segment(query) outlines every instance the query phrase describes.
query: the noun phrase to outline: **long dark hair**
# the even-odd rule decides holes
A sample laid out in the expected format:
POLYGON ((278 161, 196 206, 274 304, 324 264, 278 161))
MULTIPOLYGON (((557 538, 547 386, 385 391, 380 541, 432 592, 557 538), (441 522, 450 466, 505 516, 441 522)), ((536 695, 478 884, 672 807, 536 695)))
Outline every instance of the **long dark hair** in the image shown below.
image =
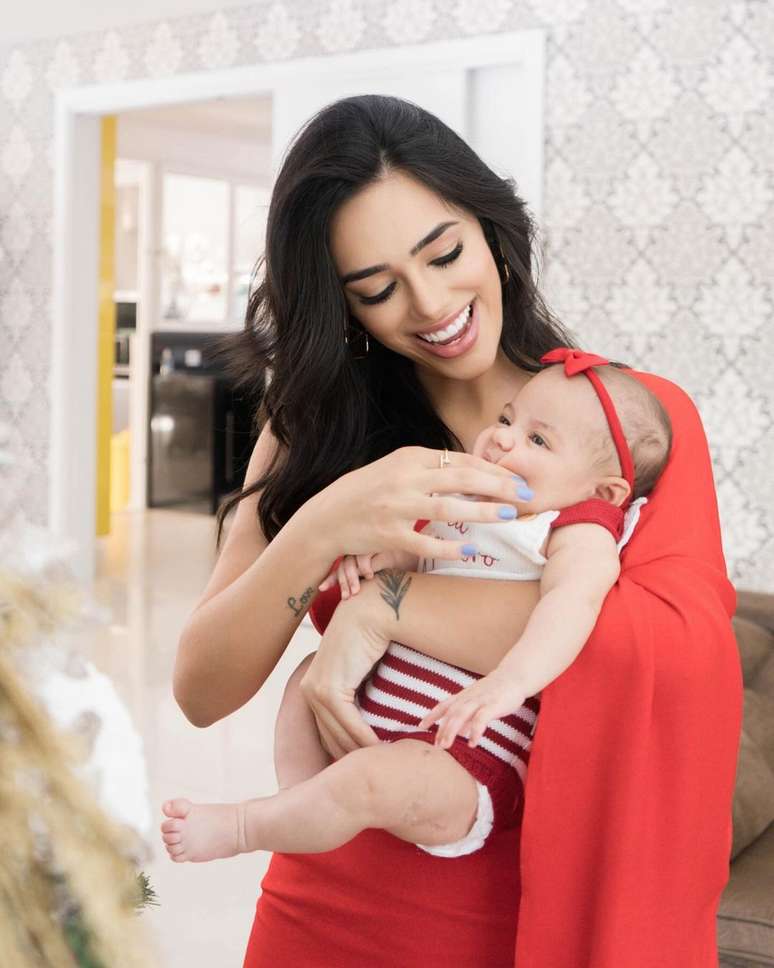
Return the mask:
POLYGON ((270 541, 300 506, 341 475, 407 444, 462 450, 462 444, 438 416, 415 373, 414 363, 371 338, 367 356, 357 352, 363 332, 350 313, 329 247, 330 226, 336 209, 366 186, 394 170, 410 175, 455 207, 477 216, 504 281, 502 347, 510 361, 527 371, 538 371, 541 354, 572 341, 546 308, 531 277, 534 225, 512 179, 496 175, 461 137, 430 112, 397 97, 366 95, 345 98, 323 108, 299 131, 285 157, 274 186, 268 214, 265 251, 254 272, 244 331, 230 337, 226 352, 236 379, 261 398, 256 417, 256 431, 268 420, 280 446, 262 478, 225 501, 218 514, 218 542, 226 515, 243 498, 263 488, 259 504, 260 526, 270 541))

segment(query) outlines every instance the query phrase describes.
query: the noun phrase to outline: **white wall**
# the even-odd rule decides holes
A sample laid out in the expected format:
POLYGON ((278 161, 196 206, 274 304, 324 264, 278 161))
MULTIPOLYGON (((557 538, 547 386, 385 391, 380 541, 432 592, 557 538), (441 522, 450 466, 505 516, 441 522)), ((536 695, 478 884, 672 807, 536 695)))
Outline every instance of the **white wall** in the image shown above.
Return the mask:
MULTIPOLYGON (((2 12, 2 30, 0 44, 15 44, 39 38, 59 36, 100 30, 167 18, 176 18, 214 10, 213 0, 132 0, 131 4, 122 0, 80 0, 76 3, 59 0, 28 0, 22 4, 4 4, 2 12)), ((239 0, 219 0, 217 7, 223 9, 245 5, 239 0)))

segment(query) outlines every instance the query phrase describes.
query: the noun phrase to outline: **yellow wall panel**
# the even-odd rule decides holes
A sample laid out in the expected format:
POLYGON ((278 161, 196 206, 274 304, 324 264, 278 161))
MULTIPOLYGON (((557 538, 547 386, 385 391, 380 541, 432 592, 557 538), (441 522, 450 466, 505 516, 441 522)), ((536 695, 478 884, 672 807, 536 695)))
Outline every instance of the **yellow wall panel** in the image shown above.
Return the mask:
POLYGON ((116 152, 117 120, 115 116, 107 116, 102 119, 101 144, 101 173, 98 348, 96 522, 96 536, 107 535, 110 530, 110 461, 112 426, 112 384, 114 360, 115 320, 114 285, 116 192, 114 174, 116 152))

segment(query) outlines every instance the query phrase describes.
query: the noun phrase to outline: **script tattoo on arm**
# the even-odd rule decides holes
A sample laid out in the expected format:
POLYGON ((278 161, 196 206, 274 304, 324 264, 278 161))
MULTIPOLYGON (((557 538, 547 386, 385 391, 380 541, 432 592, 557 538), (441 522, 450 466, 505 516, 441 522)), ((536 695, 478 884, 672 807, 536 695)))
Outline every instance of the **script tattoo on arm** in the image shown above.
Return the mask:
POLYGON ((294 613, 295 617, 301 615, 306 609, 314 596, 314 590, 312 587, 308 587, 303 593, 298 601, 295 597, 289 597, 287 600, 287 604, 294 613))
POLYGON ((380 586, 382 599, 394 610, 396 619, 399 620, 399 611, 400 605, 408 590, 412 579, 406 572, 394 569, 385 569, 377 573, 375 577, 380 586))

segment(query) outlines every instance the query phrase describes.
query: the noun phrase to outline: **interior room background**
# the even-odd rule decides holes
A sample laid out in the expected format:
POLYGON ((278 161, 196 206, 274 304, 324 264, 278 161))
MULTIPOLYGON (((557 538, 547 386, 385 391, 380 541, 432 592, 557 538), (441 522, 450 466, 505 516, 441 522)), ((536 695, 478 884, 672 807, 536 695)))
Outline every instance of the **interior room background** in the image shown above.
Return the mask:
POLYGON ((671 3, 666 0, 388 0, 290 0, 252 4, 184 17, 0 46, 0 418, 14 462, 1 470, 0 521, 15 518, 46 524, 52 271, 53 111, 55 92, 68 87, 170 75, 538 27, 547 30, 545 194, 542 224, 543 280, 551 305, 585 347, 675 380, 693 396, 702 415, 712 451, 730 573, 735 585, 769 591, 774 585, 774 379, 771 360, 774 245, 774 4, 754 0, 671 3))

